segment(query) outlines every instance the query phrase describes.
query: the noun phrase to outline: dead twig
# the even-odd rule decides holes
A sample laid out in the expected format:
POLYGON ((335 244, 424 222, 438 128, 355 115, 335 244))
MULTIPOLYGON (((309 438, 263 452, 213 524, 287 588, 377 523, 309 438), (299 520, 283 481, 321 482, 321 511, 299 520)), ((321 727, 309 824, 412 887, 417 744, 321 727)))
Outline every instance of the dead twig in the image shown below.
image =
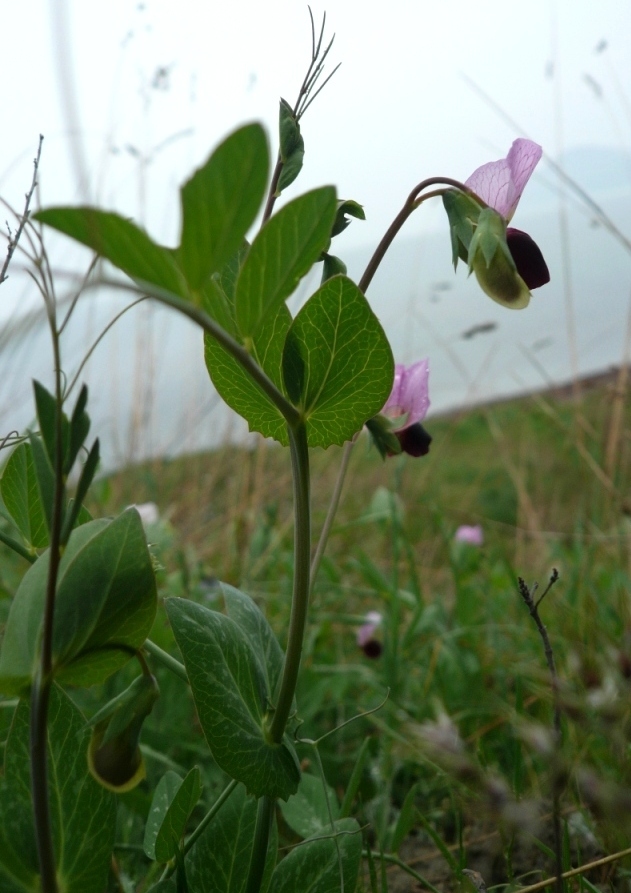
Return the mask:
POLYGON ((37 184, 37 177, 41 154, 42 145, 44 136, 40 133, 37 154, 33 161, 34 166, 33 175, 31 186, 25 197, 25 204, 23 213, 20 218, 16 232, 12 235, 9 227, 9 239, 7 253, 0 275, 0 285, 8 278, 7 271, 13 255, 17 247, 18 243, 30 214, 30 203, 37 184))

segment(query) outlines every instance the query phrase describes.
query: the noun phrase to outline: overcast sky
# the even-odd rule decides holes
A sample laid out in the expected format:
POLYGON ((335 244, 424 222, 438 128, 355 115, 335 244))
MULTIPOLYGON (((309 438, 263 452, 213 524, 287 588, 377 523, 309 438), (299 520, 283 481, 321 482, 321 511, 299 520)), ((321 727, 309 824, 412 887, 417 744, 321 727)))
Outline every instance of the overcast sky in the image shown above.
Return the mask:
MULTIPOLYGON (((365 204, 368 222, 354 225, 345 237, 348 246, 378 239, 415 183, 428 176, 445 175, 465 179, 477 165, 505 154, 518 132, 481 99, 465 78, 471 79, 552 156, 577 145, 604 145, 628 149, 631 143, 631 3, 627 0, 529 0, 529 4, 494 0, 436 0, 432 4, 423 0, 313 0, 316 23, 327 12, 326 36, 336 34, 329 65, 343 65, 303 119, 306 152, 304 172, 287 196, 330 181, 338 186, 339 194, 365 204)), ((30 176, 30 165, 40 131, 45 137, 41 177, 43 204, 95 200, 143 220, 155 237, 174 241, 179 226, 176 188, 226 133, 245 120, 260 119, 269 127, 274 151, 278 96, 293 101, 310 57, 310 29, 307 5, 299 0, 145 0, 24 0, 4 4, 2 23, 3 94, 0 151, 0 195, 19 205, 30 176), (89 185, 81 186, 82 169, 89 185)), ((409 227, 435 227, 443 210, 435 207, 409 227)))
MULTIPOLYGON (((480 164, 504 156, 515 137, 525 134, 540 143, 552 158, 579 147, 609 147, 631 153, 631 0, 466 0, 312 0, 317 25, 327 9, 326 40, 337 34, 325 71, 342 66, 302 120, 306 151, 303 173, 282 198, 331 182, 341 196, 364 204, 368 221, 355 223, 335 241, 335 254, 375 245, 415 184, 427 177, 442 175, 464 180, 480 164)), ((1 19, 3 84, 0 141, 0 196, 20 210, 32 176, 32 163, 40 132, 45 138, 39 179, 42 205, 94 202, 140 220, 154 237, 174 245, 179 231, 178 188, 226 134, 245 121, 260 120, 267 126, 275 155, 279 96, 293 103, 310 59, 311 34, 307 4, 301 0, 4 0, 1 19)), ((583 344, 563 315, 570 302, 569 260, 559 260, 561 235, 544 250, 555 263, 553 282, 529 309, 529 332, 516 339, 530 348, 544 332, 555 331, 554 358, 565 363, 560 371, 541 353, 539 360, 556 380, 569 377, 564 342, 583 344)), ((578 297, 603 311, 597 325, 586 319, 586 332, 601 345, 600 365, 620 358, 620 345, 600 330, 605 323, 624 333, 628 290, 626 255, 620 283, 609 284, 604 295, 619 302, 605 312, 598 277, 614 270, 585 236, 580 260, 597 281, 588 285, 586 275, 577 276, 578 297)), ((442 310, 436 344, 426 344, 427 325, 409 326, 416 358, 420 348, 431 354, 437 389, 445 388, 448 370, 440 366, 442 339, 465 327, 453 289, 441 304, 419 305, 419 313, 442 310)), ((438 239, 419 239, 413 281, 397 285, 394 274, 380 286, 380 314, 401 320, 401 307, 432 285, 422 271, 432 265, 423 250, 438 239)), ((14 382, 46 374, 29 366, 36 360, 50 372, 48 352, 26 346, 19 357, 5 351, 4 408, 11 413, 21 401, 14 382)), ((109 380, 118 376, 125 387, 112 395, 110 410, 123 419, 131 358, 109 336, 90 363, 109 380)), ((31 282, 14 263, 0 294, 0 320, 42 303, 31 282)), ((405 236, 444 230, 444 275, 451 281, 447 227, 440 201, 425 204, 405 226, 405 236)), ((88 256, 62 236, 46 233, 54 268, 81 271, 88 256)), ((499 380, 516 371, 517 342, 506 336, 504 318, 498 336, 507 351, 505 365, 486 372, 499 380)), ((513 225, 534 212, 541 188, 526 191, 513 225)), ((478 293, 467 311, 489 319, 486 298, 478 293)), ((627 218, 618 222, 628 232, 628 204, 618 196, 627 218)), ((198 381, 207 387, 200 352, 198 381)), ((543 163, 534 177, 546 179, 543 163)), ((185 398, 171 398, 171 409, 185 398)), ((68 281, 57 277, 61 292, 68 281)), ((102 417, 97 430, 108 428, 102 417)))

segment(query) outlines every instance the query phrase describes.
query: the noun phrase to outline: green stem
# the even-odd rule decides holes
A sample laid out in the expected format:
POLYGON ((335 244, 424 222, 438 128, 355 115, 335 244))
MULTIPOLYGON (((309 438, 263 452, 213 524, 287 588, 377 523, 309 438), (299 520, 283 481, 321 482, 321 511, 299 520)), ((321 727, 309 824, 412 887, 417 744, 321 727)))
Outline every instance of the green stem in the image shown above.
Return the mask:
MULTIPOLYGON (((442 194, 443 190, 435 190, 423 196, 419 194, 430 186, 440 184, 459 189, 467 194, 474 195, 470 189, 460 182, 446 177, 435 177, 424 180, 414 188, 406 200, 402 208, 384 235, 370 260, 358 285, 361 291, 365 293, 388 249, 401 228, 408 218, 425 200, 442 194)), ((339 504, 342 490, 355 440, 346 443, 342 461, 325 521, 316 550, 311 575, 312 585, 317 574, 339 504)))
MULTIPOLYGON (((182 856, 186 856, 211 821, 230 796, 239 783, 238 781, 232 780, 227 786, 186 841, 182 850, 182 856)), ((176 864, 167 865, 160 879, 161 881, 169 878, 176 871, 176 864)))
POLYGON ((326 517, 311 566, 310 577, 310 586, 313 587, 330 534, 340 501, 343 487, 355 439, 345 443, 342 456, 340 467, 327 513, 326 517))
POLYGON ((23 545, 13 538, 6 534, 0 531, 0 541, 6 545, 22 557, 32 564, 37 560, 37 556, 29 552, 23 545))
MULTIPOLYGON (((294 572, 292 601, 288 640, 281 680, 275 708, 267 735, 270 741, 278 745, 282 740, 292 707, 298 676, 307 617, 310 585, 310 500, 309 455, 305 423, 301 421, 294 426, 288 425, 293 481, 295 521, 294 540, 294 572)), ((262 882, 269 842, 269 836, 274 812, 275 800, 267 796, 259 798, 255 833, 252 848, 246 893, 258 893, 262 882)))
POLYGON ((265 868, 269 838, 275 805, 274 799, 264 795, 259 800, 253 844, 251 854, 248 878, 245 893, 259 893, 265 868))
MULTIPOLYGON (((433 893, 440 893, 439 889, 395 855, 391 854, 380 853, 376 858, 381 859, 386 862, 396 865, 412 877, 423 887, 433 893)), ((363 851, 362 856, 367 859, 371 857, 369 851, 363 851)))
POLYGON ((419 197, 421 192, 433 185, 446 185, 460 190, 468 194, 473 194, 465 185, 458 181, 445 177, 433 177, 423 181, 414 188, 406 200, 401 210, 387 230, 368 264, 358 287, 365 293, 388 249, 401 228, 411 214, 427 198, 436 196, 440 191, 435 191, 430 195, 419 197))
POLYGON ((170 655, 151 640, 147 639, 143 645, 144 650, 170 670, 181 679, 188 684, 189 680, 184 665, 170 655))
POLYGON ((186 855, 203 832, 207 826, 224 804, 230 796, 239 783, 238 781, 232 780, 224 790, 187 840, 182 851, 186 855))
POLYGON ((53 681, 52 656, 55 599, 61 552, 62 512, 65 494, 65 480, 63 470, 62 411, 63 398, 61 376, 61 360, 54 305, 54 301, 49 301, 47 308, 53 343, 56 400, 54 473, 55 481, 50 536, 49 563, 41 642, 40 662, 31 692, 30 755, 34 823, 40 869, 42 893, 58 893, 48 791, 47 754, 47 725, 51 686, 53 681))
POLYGON ((269 730, 271 741, 279 744, 282 739, 291 710, 297 682, 307 616, 310 584, 310 543, 311 533, 310 504, 309 458, 305 423, 301 422, 294 428, 288 427, 292 465, 295 515, 294 544, 294 570, 292 602, 288 640, 281 682, 274 713, 269 730))

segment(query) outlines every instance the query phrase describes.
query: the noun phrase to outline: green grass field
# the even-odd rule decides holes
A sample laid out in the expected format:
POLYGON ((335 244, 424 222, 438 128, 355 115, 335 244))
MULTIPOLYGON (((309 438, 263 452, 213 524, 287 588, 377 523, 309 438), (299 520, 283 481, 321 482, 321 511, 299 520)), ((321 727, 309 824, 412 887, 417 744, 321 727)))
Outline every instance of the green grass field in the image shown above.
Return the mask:
MULTIPOLYGON (((451 889, 459 868, 480 869, 488 886, 517 882, 531 884, 554 873, 551 803, 556 792, 562 814, 565 869, 628 847, 631 785, 629 692, 631 685, 631 415, 624 371, 581 386, 581 395, 549 392, 426 422, 434 438, 429 457, 381 460, 364 435, 355 446, 339 512, 315 586, 298 695, 299 737, 313 740, 340 728, 317 745, 297 743, 302 766, 319 779, 321 766, 334 798, 359 819, 375 855, 388 854, 386 877, 390 891, 418 889, 419 877, 436 889, 451 889), (556 749, 552 733, 553 693, 541 639, 519 594, 518 577, 545 587, 554 567, 560 575, 541 606, 557 664, 563 741, 556 749), (382 613, 382 656, 370 660, 356 644, 356 632, 368 610, 382 613), (480 548, 453 540, 460 524, 481 524, 485 540, 480 548)), ((161 519, 147 529, 159 570, 160 595, 178 595, 219 606, 218 580, 238 586, 259 602, 282 641, 286 630, 291 585, 292 535, 291 479, 287 452, 262 440, 252 452, 230 446, 214 453, 132 467, 97 483, 90 508, 94 516, 115 513, 131 503, 156 502, 161 519)), ((206 809, 226 783, 207 751, 191 700, 179 680, 156 664, 162 695, 142 734, 149 780, 123 798, 118 830, 121 876, 142 876, 141 836, 154 784, 166 768, 202 767, 206 809)), ((339 449, 312 454, 314 537, 319 535, 339 466, 339 449)), ((617 889, 628 889, 624 860, 594 870, 579 882, 588 891, 614 880, 617 889)), ((72 694, 88 713, 122 688, 126 669, 99 688, 72 694)), ((2 559, 3 616, 18 575, 13 559, 2 559)), ((178 655, 162 606, 151 639, 178 655)), ((299 839, 283 810, 280 835, 288 845, 299 839)))
MULTIPOLYGON (((318 748, 327 781, 340 799, 356 784, 352 807, 377 851, 399 852, 427 879, 443 888, 456 868, 481 868, 488 885, 518 880, 530 884, 553 873, 550 803, 556 790, 564 818, 564 864, 569 867, 627 846, 630 786, 631 586, 631 417, 624 372, 581 385, 581 393, 548 392, 427 422, 434 439, 429 457, 382 460, 363 437, 355 447, 341 505, 314 591, 298 701, 301 735, 314 740, 382 703, 381 708, 329 736, 318 748), (557 665, 564 741, 555 752, 552 733, 553 696, 542 643, 518 590, 518 577, 545 586, 554 567, 560 576, 541 606, 557 665), (382 613, 382 656, 372 661, 356 646, 355 633, 367 610, 382 613), (460 524, 481 524, 485 538, 481 548, 453 541, 460 524)), ((161 593, 211 602, 218 599, 217 580, 228 581, 254 596, 283 640, 290 596, 292 541, 291 479, 287 452, 263 441, 252 452, 228 446, 219 452, 129 469, 101 482, 93 513, 113 512, 132 502, 156 501, 162 519, 148 531, 160 564, 161 593)), ((191 703, 163 670, 159 670, 163 696, 145 737, 159 774, 166 757, 185 767, 203 761, 209 797, 223 782, 207 756, 191 703), (164 731, 175 723, 181 732, 177 746, 164 731)), ((339 466, 340 450, 313 453, 314 532, 317 539, 339 466)), ((615 878, 624 885, 623 863, 593 871, 583 885, 615 878)), ((165 649, 175 648, 162 610, 152 637, 165 649)), ((390 889, 413 889, 410 875, 390 866, 390 889)), ((142 809, 140 791, 130 801, 130 820, 122 838, 134 843, 134 810, 142 809)), ((304 766, 319 774, 312 745, 297 747, 304 766)), ((296 838, 288 823, 283 829, 289 843, 296 838)))

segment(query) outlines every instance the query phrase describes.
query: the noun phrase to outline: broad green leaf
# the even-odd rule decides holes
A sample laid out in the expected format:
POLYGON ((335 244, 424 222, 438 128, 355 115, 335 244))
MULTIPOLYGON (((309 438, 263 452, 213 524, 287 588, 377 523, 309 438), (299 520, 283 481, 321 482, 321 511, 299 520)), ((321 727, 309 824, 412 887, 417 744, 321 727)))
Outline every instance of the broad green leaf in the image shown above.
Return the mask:
POLYGON ((309 891, 309 893, 338 893, 342 889, 347 893, 354 893, 357 884, 362 848, 361 832, 357 821, 349 818, 335 822, 336 839, 333 839, 333 829, 329 828, 328 833, 321 832, 294 849, 279 864, 272 875, 271 888, 275 893, 296 893, 296 891, 309 891))
POLYGON ((222 327, 229 334, 234 337, 238 338, 235 319, 234 318, 234 306, 232 301, 228 297, 221 286, 220 281, 218 277, 213 276, 207 281, 202 291, 202 306, 206 313, 222 327))
POLYGON ((181 190, 182 215, 182 235, 178 255, 183 271, 192 290, 199 291, 211 274, 220 271, 238 249, 255 218, 264 196, 269 169, 269 152, 265 132, 259 124, 250 124, 239 129, 222 142, 209 159, 188 181, 181 190))
MULTIPOLYGON (((106 887, 116 826, 116 802, 114 796, 99 786, 88 773, 86 755, 90 731, 78 709, 61 689, 53 685, 50 703, 48 729, 48 767, 50 808, 59 887, 65 893, 101 893, 106 887)), ((34 835, 30 785, 29 734, 29 705, 22 701, 17 707, 6 746, 4 778, 0 782, 0 889, 3 893, 27 891, 34 893, 40 889, 38 860, 34 835)))
POLYGON ((148 857, 162 863, 170 861, 175 855, 185 831, 188 820, 201 794, 200 770, 194 766, 183 781, 175 772, 169 770, 159 782, 155 792, 145 830, 144 849, 148 857))
POLYGON ((249 641, 254 654, 258 656, 265 676, 267 690, 274 696, 277 684, 283 668, 284 658, 282 649, 267 620, 251 597, 241 592, 228 584, 222 583, 221 588, 223 594, 228 616, 234 620, 249 641))
POLYGON ((33 217, 92 249, 141 285, 147 283, 184 298, 189 297, 184 277, 178 267, 172 251, 156 243, 141 229, 131 221, 113 212, 108 212, 90 207, 55 207, 38 211, 33 217))
POLYGON ((91 651, 107 644, 121 643, 125 628, 137 626, 139 620, 148 633, 155 611, 155 582, 142 523, 136 510, 129 510, 120 515, 100 532, 66 565, 60 578, 57 592, 53 641, 53 663, 66 664, 83 651, 91 651), (133 618, 132 612, 139 602, 143 604, 142 618, 133 618))
POLYGON ((326 784, 326 790, 322 779, 303 772, 297 793, 291 797, 286 803, 281 803, 281 809, 284 819, 291 828, 303 838, 307 838, 320 834, 325 834, 331 829, 331 816, 335 821, 339 816, 339 805, 334 791, 326 784))
MULTIPOLYGON (((277 408, 235 359, 210 336, 206 335, 204 340, 206 364, 212 381, 219 394, 229 406, 247 420, 250 430, 259 432, 267 437, 272 437, 284 445, 288 443, 285 420, 277 408)), ((275 316, 267 317, 252 340, 251 353, 272 381, 282 392, 282 362, 284 342, 292 321, 289 311, 285 305, 281 304, 275 316)))
POLYGON ((256 237, 244 262, 236 285, 235 304, 237 325, 243 339, 254 336, 264 320, 269 316, 275 316, 279 305, 292 294, 301 278, 309 271, 327 245, 336 211, 335 191, 333 187, 322 187, 299 197, 286 205, 266 223, 256 237))
POLYGON ((268 743, 263 732, 263 722, 270 706, 271 696, 262 666, 246 635, 231 618, 183 599, 172 598, 166 601, 167 612, 184 660, 200 722, 215 761, 228 775, 244 784, 249 793, 285 799, 296 791, 301 773, 293 749, 284 742, 278 745, 268 743))
POLYGON ((35 470, 32 449, 29 443, 22 443, 12 453, 5 467, 0 484, 4 504, 27 544, 33 550, 46 547, 49 541, 47 527, 35 470))
POLYGON ((47 527, 49 533, 52 526, 55 480, 53 469, 44 446, 42 439, 32 432, 29 432, 29 439, 40 499, 47 527))
MULTIPOLYGON (((75 684, 89 685, 101 681, 125 663, 134 651, 142 645, 152 625, 156 608, 156 591, 154 574, 141 521, 136 510, 128 510, 113 521, 99 520, 87 523, 75 529, 61 560, 58 579, 53 640, 53 658, 56 669, 64 671, 60 677, 75 684)), ((36 659, 47 582, 49 555, 47 551, 29 569, 22 580, 12 604, 0 655, 0 690, 8 694, 25 692, 29 688, 36 659)))
MULTIPOLYGON (((245 893, 256 820, 257 804, 255 800, 246 796, 243 787, 238 787, 197 841, 186 858, 185 862, 189 893, 245 893)), ((276 825, 274 821, 271 831, 261 889, 261 893, 276 893, 275 888, 270 886, 270 880, 274 867, 278 842, 276 825)))
POLYGON ((303 411, 306 419, 309 445, 325 447, 350 440, 365 422, 381 410, 391 391, 394 372, 394 361, 386 335, 363 294, 350 279, 340 276, 327 281, 307 302, 294 320, 286 338, 283 361, 285 386, 290 397, 303 411))

